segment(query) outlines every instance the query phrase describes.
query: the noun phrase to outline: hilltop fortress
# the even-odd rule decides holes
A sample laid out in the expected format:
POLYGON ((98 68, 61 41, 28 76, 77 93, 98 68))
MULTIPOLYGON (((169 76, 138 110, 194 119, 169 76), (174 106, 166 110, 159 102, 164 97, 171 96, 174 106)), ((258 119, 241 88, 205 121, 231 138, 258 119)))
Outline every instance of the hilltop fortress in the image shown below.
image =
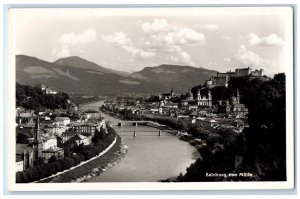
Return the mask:
POLYGON ((218 71, 217 75, 212 77, 208 80, 206 80, 206 85, 209 89, 210 88, 217 86, 223 86, 227 87, 228 85, 228 83, 231 77, 247 77, 245 76, 252 77, 263 77, 264 73, 263 69, 257 70, 253 70, 249 67, 247 68, 239 68, 234 71, 236 72, 231 72, 231 71, 224 73, 219 73, 218 71))

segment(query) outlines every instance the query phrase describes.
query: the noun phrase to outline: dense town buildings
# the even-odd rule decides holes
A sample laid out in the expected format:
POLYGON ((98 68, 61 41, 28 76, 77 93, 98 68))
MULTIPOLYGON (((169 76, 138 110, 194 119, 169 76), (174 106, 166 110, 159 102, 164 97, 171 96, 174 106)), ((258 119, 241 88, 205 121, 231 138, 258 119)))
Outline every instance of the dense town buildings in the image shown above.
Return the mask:
POLYGON ((185 98, 181 100, 181 106, 189 106, 189 109, 191 109, 191 107, 198 109, 198 107, 211 107, 212 105, 212 99, 211 92, 209 89, 207 97, 206 95, 201 95, 201 93, 200 89, 198 89, 196 98, 193 95, 193 94, 190 89, 189 89, 185 96, 185 98))
MULTIPOLYGON (((21 107, 17 107, 16 116, 17 144, 16 142, 16 172, 25 170, 30 167, 34 167, 37 161, 41 161, 47 163, 51 157, 55 157, 55 159, 61 159, 65 157, 64 147, 64 143, 69 142, 74 142, 77 146, 82 145, 89 145, 96 130, 97 129, 106 128, 106 121, 100 118, 99 111, 93 111, 89 110, 85 111, 79 111, 77 106, 70 102, 70 107, 66 110, 51 110, 39 111, 27 110, 21 107)), ((46 85, 42 85, 42 88, 46 89, 46 85)))
POLYGON ((214 100, 211 90, 212 89, 217 86, 227 88, 230 78, 236 77, 263 78, 263 70, 253 70, 250 68, 240 68, 235 70, 235 72, 220 73, 206 81, 206 85, 197 89, 196 93, 192 93, 190 88, 186 94, 175 93, 173 89, 167 93, 160 93, 157 97, 153 96, 149 100, 145 99, 139 103, 126 103, 129 101, 124 98, 105 101, 103 108, 114 113, 120 113, 127 117, 131 115, 134 118, 147 119, 173 119, 179 121, 183 121, 186 123, 195 124, 205 126, 208 128, 230 128, 237 132, 241 132, 244 127, 247 126, 248 108, 240 102, 240 94, 238 89, 232 93, 230 97, 222 100, 214 100))
POLYGON ((218 103, 218 107, 219 113, 231 113, 236 116, 240 117, 244 117, 248 114, 248 110, 245 106, 245 105, 240 103, 240 99, 239 90, 237 90, 236 96, 231 96, 229 100, 220 100, 218 103))

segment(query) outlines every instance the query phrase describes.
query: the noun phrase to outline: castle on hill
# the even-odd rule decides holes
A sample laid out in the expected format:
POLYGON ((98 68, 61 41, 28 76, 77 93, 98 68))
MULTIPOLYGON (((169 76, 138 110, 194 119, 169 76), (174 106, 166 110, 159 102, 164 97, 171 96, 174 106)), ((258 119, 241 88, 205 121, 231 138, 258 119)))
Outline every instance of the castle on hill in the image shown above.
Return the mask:
POLYGON ((231 71, 224 73, 219 73, 218 71, 217 75, 212 77, 208 80, 206 80, 206 85, 209 89, 210 88, 217 86, 223 86, 227 87, 228 85, 228 83, 231 77, 263 77, 264 73, 263 69, 257 70, 253 70, 249 67, 247 68, 239 68, 234 71, 236 72, 231 72, 231 71))

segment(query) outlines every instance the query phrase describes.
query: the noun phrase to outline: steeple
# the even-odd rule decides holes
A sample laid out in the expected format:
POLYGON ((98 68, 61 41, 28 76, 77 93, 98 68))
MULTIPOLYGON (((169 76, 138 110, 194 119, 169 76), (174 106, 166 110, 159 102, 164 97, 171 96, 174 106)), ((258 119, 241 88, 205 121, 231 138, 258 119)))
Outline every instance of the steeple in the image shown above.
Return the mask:
POLYGON ((212 105, 212 97, 211 92, 212 91, 208 90, 208 106, 211 107, 212 105))
POLYGON ((40 140, 40 125, 39 118, 39 114, 37 111, 37 119, 35 125, 35 140, 38 141, 40 140))
POLYGON ((38 158, 42 157, 42 143, 40 138, 40 134, 41 130, 40 129, 39 112, 36 112, 37 119, 36 120, 35 127, 34 131, 35 129, 35 138, 33 143, 34 155, 34 161, 37 161, 38 159, 38 158))
POLYGON ((237 104, 240 104, 240 100, 239 89, 237 89, 237 93, 236 97, 237 101, 237 104))
POLYGON ((212 100, 211 92, 212 91, 208 90, 208 100, 212 101, 210 100, 212 100))
POLYGON ((174 92, 172 88, 170 93, 172 97, 173 95, 174 97, 174 92))
POLYGON ((193 95, 191 91, 191 89, 189 89, 186 95, 186 99, 190 101, 193 100, 193 95))
POLYGON ((199 90, 198 88, 197 93, 197 100, 201 100, 200 88, 199 90))

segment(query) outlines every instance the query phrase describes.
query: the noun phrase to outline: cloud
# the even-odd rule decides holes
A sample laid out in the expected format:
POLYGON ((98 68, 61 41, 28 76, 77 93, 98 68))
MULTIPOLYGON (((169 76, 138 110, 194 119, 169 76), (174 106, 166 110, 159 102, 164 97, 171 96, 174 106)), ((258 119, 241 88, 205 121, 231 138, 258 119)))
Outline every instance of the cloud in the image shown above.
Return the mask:
POLYGON ((193 30, 188 28, 184 28, 176 31, 166 33, 154 34, 150 35, 150 39, 148 44, 153 47, 158 46, 164 46, 177 45, 196 44, 203 44, 205 41, 205 36, 201 33, 199 33, 193 30))
POLYGON ((174 44, 203 44, 205 40, 205 38, 204 34, 200 33, 197 32, 193 30, 188 28, 184 28, 184 29, 179 30, 175 32, 169 34, 169 38, 173 43, 174 44))
POLYGON ((229 58, 224 58, 225 63, 226 62, 230 62, 232 60, 229 58))
POLYGON ((177 25, 178 24, 170 24, 166 19, 160 18, 156 18, 151 22, 144 22, 139 21, 136 25, 139 25, 141 29, 144 34, 141 38, 137 39, 130 38, 127 34, 123 32, 119 32, 109 35, 101 35, 101 39, 105 42, 123 50, 131 54, 131 57, 136 59, 136 58, 144 60, 147 59, 152 59, 152 61, 169 62, 179 64, 186 64, 190 65, 195 63, 191 60, 191 55, 186 51, 182 48, 187 45, 201 45, 205 43, 205 35, 190 28, 177 25))
POLYGON ((219 27, 217 25, 213 24, 202 24, 198 27, 200 27, 200 29, 211 31, 214 31, 218 29, 219 27))
POLYGON ((58 50, 57 49, 53 49, 52 51, 52 55, 58 58, 62 58, 71 56, 70 55, 70 52, 67 46, 62 46, 62 48, 58 50))
POLYGON ((249 50, 243 45, 242 44, 234 54, 233 56, 233 60, 237 62, 246 66, 253 66, 251 65, 257 66, 262 65, 263 61, 263 60, 260 56, 249 50))
POLYGON ((60 42, 64 44, 71 44, 73 45, 84 44, 95 41, 96 39, 96 32, 94 30, 90 29, 88 29, 81 33, 74 33, 74 32, 62 35, 60 38, 60 42))
POLYGON ((142 50, 139 50, 137 54, 138 57, 142 59, 147 59, 152 58, 156 56, 156 53, 142 50))
POLYGON ((220 67, 224 68, 224 66, 222 65, 219 64, 221 63, 214 61, 212 61, 208 63, 207 62, 206 67, 211 68, 220 68, 220 67))
POLYGON ((86 51, 84 50, 79 50, 79 54, 82 54, 80 55, 86 54, 86 51))
POLYGON ((230 69, 234 68, 238 68, 249 67, 255 69, 264 69, 268 75, 273 75, 278 72, 278 68, 280 68, 281 67, 279 63, 275 61, 271 60, 268 60, 261 57, 257 54, 249 50, 243 45, 240 45, 236 50, 231 57, 226 57, 228 58, 222 59, 227 63, 225 67, 226 68, 230 69))
POLYGON ((131 45, 126 45, 122 46, 123 49, 132 54, 132 55, 141 59, 147 59, 155 57, 156 53, 150 51, 146 51, 141 49, 139 49, 131 45))
POLYGON ((121 32, 117 32, 112 35, 103 35, 101 36, 102 40, 108 43, 112 44, 116 46, 122 46, 127 45, 131 43, 131 41, 127 36, 125 33, 121 32))
MULTIPOLYGON (((73 32, 61 35, 59 40, 61 44, 61 45, 60 49, 54 48, 51 53, 52 53, 52 55, 58 58, 61 58, 70 56, 72 47, 71 46, 85 45, 85 44, 96 41, 96 33, 94 30, 90 29, 89 29, 87 30, 86 30, 81 33, 75 33, 73 32)), ((85 53, 85 51, 83 50, 79 50, 77 53, 81 55, 85 53)))
POLYGON ((231 37, 227 35, 222 36, 222 39, 225 40, 230 41, 231 39, 231 37))
POLYGON ((169 63, 179 64, 190 65, 195 65, 195 63, 191 60, 191 56, 185 51, 181 51, 183 50, 179 51, 174 54, 167 56, 166 59, 169 63))
MULTIPOLYGON (((203 45, 205 42, 205 35, 192 29, 188 27, 181 26, 176 24, 171 24, 165 19, 159 19, 155 18, 152 23, 146 22, 141 24, 141 28, 145 35, 141 40, 145 48, 152 52, 157 52, 157 56, 162 55, 163 59, 169 62, 177 64, 185 64, 192 65, 196 64, 192 61, 190 54, 183 49, 184 46, 191 45, 203 45)), ((205 27, 212 29, 216 27, 210 26, 205 27)))
POLYGON ((133 56, 142 59, 148 59, 154 57, 155 57, 156 53, 138 48, 134 46, 130 38, 125 33, 121 32, 117 32, 111 35, 102 35, 101 37, 104 42, 114 45, 115 47, 120 48, 128 52, 133 56))
POLYGON ((154 43, 155 46, 156 44, 157 43, 161 43, 161 42, 169 45, 188 44, 202 44, 205 42, 205 38, 204 34, 197 32, 194 30, 190 28, 168 23, 169 22, 165 19, 157 19, 156 17, 152 23, 146 22, 141 25, 142 30, 146 33, 148 33, 152 42, 150 40, 150 43, 154 43))
POLYGON ((284 44, 284 42, 280 37, 273 33, 265 37, 261 37, 261 38, 254 33, 250 33, 247 35, 249 44, 253 46, 279 46, 284 44))

